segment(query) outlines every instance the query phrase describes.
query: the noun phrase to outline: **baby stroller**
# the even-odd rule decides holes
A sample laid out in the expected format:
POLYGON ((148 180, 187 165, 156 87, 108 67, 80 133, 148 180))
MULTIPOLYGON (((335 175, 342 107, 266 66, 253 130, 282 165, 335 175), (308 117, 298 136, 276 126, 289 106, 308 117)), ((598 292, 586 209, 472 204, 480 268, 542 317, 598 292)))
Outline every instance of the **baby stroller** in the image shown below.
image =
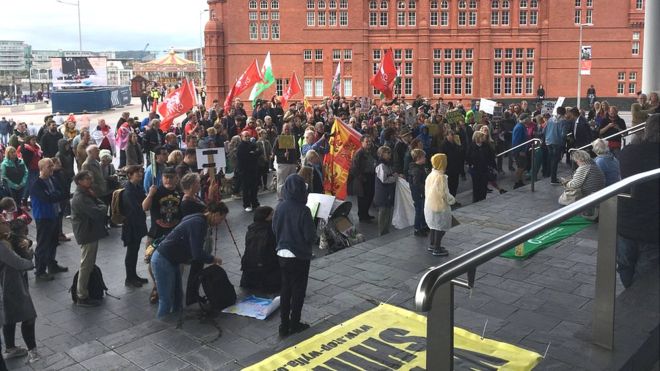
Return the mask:
POLYGON ((321 226, 320 242, 319 249, 328 249, 329 254, 365 241, 364 236, 358 232, 355 226, 350 220, 349 215, 352 207, 352 203, 348 201, 341 201, 335 200, 327 222, 321 226))

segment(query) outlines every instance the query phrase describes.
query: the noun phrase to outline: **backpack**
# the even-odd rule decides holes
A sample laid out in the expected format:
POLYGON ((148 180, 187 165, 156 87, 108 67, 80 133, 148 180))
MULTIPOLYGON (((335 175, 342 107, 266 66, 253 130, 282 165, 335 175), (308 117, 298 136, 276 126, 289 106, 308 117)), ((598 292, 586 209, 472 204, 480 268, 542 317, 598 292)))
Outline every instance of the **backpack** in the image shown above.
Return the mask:
POLYGON ((112 223, 119 225, 125 223, 126 217, 122 214, 121 210, 122 196, 125 188, 121 188, 113 191, 111 201, 111 216, 110 218, 112 223))
POLYGON ((211 308, 214 311, 220 311, 231 305, 235 304, 236 300, 236 293, 234 287, 229 280, 225 270, 218 265, 210 265, 199 273, 198 277, 201 283, 203 289, 206 296, 203 298, 202 302, 210 302, 211 308))
MULTIPOLYGON (((90 275, 88 283, 88 291, 90 299, 99 300, 103 298, 104 294, 108 289, 105 284, 103 278, 100 268, 95 264, 90 275)), ((73 302, 77 302, 77 285, 78 281, 79 271, 74 275, 72 285, 70 290, 73 302)))

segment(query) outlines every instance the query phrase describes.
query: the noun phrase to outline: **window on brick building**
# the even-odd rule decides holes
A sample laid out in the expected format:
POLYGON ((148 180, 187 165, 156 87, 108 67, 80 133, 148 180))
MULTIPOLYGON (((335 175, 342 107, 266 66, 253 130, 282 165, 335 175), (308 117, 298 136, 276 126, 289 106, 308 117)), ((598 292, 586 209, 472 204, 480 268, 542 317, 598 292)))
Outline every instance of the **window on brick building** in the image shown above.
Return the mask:
POLYGON ((344 78, 344 82, 343 80, 344 86, 344 96, 351 96, 353 95, 352 90, 352 78, 344 78))
POLYGON ((618 72, 617 78, 620 82, 621 81, 625 80, 626 73, 624 72, 618 72))
POLYGON ((527 24, 527 11, 525 10, 520 10, 519 15, 519 24, 522 26, 526 26, 527 24))
POLYGON ((312 60, 312 50, 308 49, 305 49, 303 52, 303 56, 304 60, 312 60))
POLYGON ((329 0, 329 4, 328 5, 329 9, 336 9, 337 7, 337 5, 336 0, 329 0))
POLYGON ((449 13, 446 11, 442 11, 440 14, 440 25, 443 26, 448 26, 449 22, 448 23, 449 17, 449 13))
POLYGON ((439 26, 438 13, 437 11, 431 11, 430 14, 429 23, 430 21, 430 26, 439 26))
POLYGON ((405 49, 405 59, 412 59, 413 57, 413 49, 405 49))
POLYGON ((642 10, 644 7, 644 1, 642 0, 636 0, 635 4, 636 10, 642 10))
POLYGON ((255 0, 250 0, 248 3, 249 10, 250 9, 257 9, 257 1, 255 0))
POLYGON ((442 49, 434 49, 433 52, 433 58, 436 59, 441 59, 442 57, 442 49))
POLYGON ((337 24, 337 12, 335 11, 331 11, 329 12, 328 25, 331 26, 336 26, 337 24))
POLYGON ((304 94, 306 97, 310 97, 313 96, 313 80, 310 78, 305 78, 304 81, 304 94))
POLYGON ((534 73, 534 62, 532 61, 526 61, 526 74, 531 75, 534 73))
POLYGON ((457 95, 461 95, 462 93, 462 78, 458 77, 454 78, 454 94, 457 95))
POLYGON ((378 25, 378 13, 376 12, 370 12, 369 15, 369 26, 373 27, 378 25))
POLYGON ((575 0, 575 7, 581 7, 581 0, 575 0))
POLYGON ((467 48, 469 49, 465 49, 465 59, 472 59, 473 57, 473 49, 471 48, 467 48))
POLYGON ((437 77, 436 77, 434 78, 433 79, 433 90, 432 94, 434 95, 438 95, 442 94, 442 79, 437 77))
POLYGON ((377 1, 373 0, 369 1, 369 9, 372 10, 376 10, 377 8, 377 1))
POLYGON ((466 77, 465 80, 465 87, 464 94, 467 95, 472 95, 472 88, 473 78, 471 77, 466 77))
POLYGON ((512 62, 510 61, 506 61, 504 65, 504 74, 510 75, 511 73, 512 75, 512 62))
POLYGON ((348 0, 340 0, 339 5, 340 9, 348 9, 348 0))
POLYGON ((463 55, 463 50, 461 49, 454 49, 454 59, 462 59, 463 55))
POLYGON ((315 59, 318 60, 323 60, 323 49, 316 49, 315 52, 315 59))
POLYGON ((509 24, 509 11, 507 10, 501 12, 501 25, 504 26, 508 26, 509 24))
POLYGON ((591 9, 587 9, 586 12, 586 23, 588 24, 592 24, 593 22, 593 18, 592 13, 593 15, 593 10, 591 9))
POLYGON ((530 8, 538 8, 538 0, 531 0, 530 3, 530 8))
POLYGON ((469 12, 468 25, 471 26, 476 26, 477 20, 477 12, 469 12))
POLYGON ((314 0, 307 0, 307 9, 314 9, 315 5, 314 0))
POLYGON ((522 74, 523 72, 523 61, 516 61, 515 69, 515 73, 518 74, 522 74))
POLYGON ((433 64, 433 74, 436 75, 440 75, 441 73, 441 62, 437 61, 434 61, 433 64))
POLYGON ((466 24, 466 12, 462 11, 458 13, 458 25, 461 26, 465 26, 466 24))
POLYGON ((495 77, 493 83, 493 94, 498 95, 499 95, 502 93, 501 88, 501 77, 495 77))
POLYGON ((317 16, 318 23, 317 21, 318 26, 325 26, 326 24, 326 15, 325 11, 319 11, 318 13, 318 18, 317 16))
POLYGON ((268 40, 269 38, 269 27, 268 23, 261 23, 261 39, 264 40, 268 40))
POLYGON ((284 89, 289 83, 289 79, 283 79, 279 78, 281 79, 276 79, 276 94, 279 96, 283 95, 284 89))
POLYGON ((505 51, 505 58, 507 59, 511 59, 513 55, 513 49, 511 48, 506 48, 505 51))
POLYGON ((457 75, 462 75, 462 62, 454 62, 454 74, 457 75))
POLYGON ((501 59, 502 57, 502 49, 498 48, 494 49, 494 58, 497 59, 501 59))
POLYGON ((381 50, 379 49, 374 49, 372 53, 374 61, 375 60, 380 60, 381 58, 381 50))
POLYGON ((280 17, 279 16, 279 11, 272 11, 271 14, 271 20, 275 21, 279 21, 280 17))
POLYGON ((333 60, 337 60, 341 59, 341 50, 339 49, 333 49, 333 60))
POLYGON ((636 94, 637 89, 636 88, 637 84, 634 82, 629 82, 628 87, 629 85, 628 92, 628 93, 632 95, 632 94, 636 94))
POLYGON ((279 9, 279 0, 272 0, 271 3, 271 9, 279 9))
POLYGON ((404 74, 407 75, 412 75, 413 73, 413 62, 405 62, 404 67, 404 74))
POLYGON ((263 21, 268 21, 269 17, 269 15, 268 11, 261 11, 260 14, 260 20, 263 21))
POLYGON ((633 32, 632 36, 632 40, 639 40, 640 38, 640 32, 636 31, 634 32, 633 32))
POLYGON ((251 40, 257 40, 258 38, 258 29, 257 22, 250 22, 249 27, 249 36, 251 40))
POLYGON ((525 94, 531 95, 532 93, 533 95, 533 84, 534 80, 533 77, 527 77, 525 80, 525 94))
POLYGON ((521 59, 523 58, 523 54, 524 50, 523 48, 516 48, 515 54, 517 59, 521 59))
POLYGON ((323 85, 324 81, 322 78, 318 78, 315 80, 314 89, 314 93, 316 97, 323 97, 323 85))
POLYGON ((411 78, 404 78, 404 95, 409 96, 413 94, 413 79, 411 78))
POLYGON ((318 0, 318 6, 317 4, 318 9, 324 9, 326 8, 326 4, 325 0, 318 0))
POLYGON ((351 59, 352 61, 352 49, 345 49, 344 52, 344 60, 350 61, 351 59))
POLYGON ((280 27, 278 22, 275 22, 271 23, 271 38, 274 40, 279 40, 280 38, 280 27))
POLYGON ((534 10, 529 12, 529 24, 532 25, 537 25, 538 23, 538 11, 534 10))
POLYGON ((402 58, 402 50, 400 49, 394 49, 394 59, 397 60, 401 60, 402 58))
POLYGON ((445 61, 444 64, 444 74, 447 75, 451 75, 452 73, 452 62, 445 61))
POLYGON ((512 80, 510 77, 506 77, 505 79, 504 77, 504 94, 507 95, 511 95, 512 93, 512 80))
POLYGON ((460 9, 464 9, 468 6, 466 6, 466 1, 462 0, 459 0, 458 3, 458 8, 460 9))
POLYGON ((372 65, 373 69, 372 67, 373 72, 371 73, 376 74, 379 68, 379 63, 373 63, 372 65))
POLYGON ((315 12, 311 11, 308 11, 307 14, 307 26, 311 27, 315 26, 315 12))
POLYGON ((452 57, 452 49, 448 48, 446 49, 444 49, 444 59, 451 59, 452 57))
POLYGON ((453 80, 449 77, 445 77, 443 80, 443 94, 446 95, 451 95, 452 90, 451 89, 451 80, 453 80))
POLYGON ((388 12, 386 11, 382 11, 380 14, 380 26, 387 26, 388 24, 388 12))
POLYGON ((639 41, 633 41, 632 43, 632 47, 631 49, 632 55, 639 55, 640 45, 639 41))
POLYGON ((534 49, 532 48, 528 48, 527 51, 527 58, 534 58, 534 49))
POLYGON ((581 9, 576 9, 574 15, 574 23, 577 24, 581 24, 581 9))
POLYGON ((624 94, 625 83, 622 82, 618 82, 617 85, 617 94, 624 94))
POLYGON ((491 25, 498 25, 499 23, 499 18, 500 12, 496 10, 492 10, 494 11, 491 11, 491 25))
POLYGON ((520 0, 519 7, 522 8, 527 8, 527 0, 520 0))
POLYGON ((494 73, 497 74, 501 74, 502 72, 502 62, 500 61, 495 61, 494 64, 494 73))
POLYGON ((342 26, 347 26, 348 24, 348 12, 346 11, 341 11, 339 15, 339 25, 342 26))
POLYGON ((635 81, 637 76, 637 72, 630 72, 629 75, 629 80, 634 81, 635 81))
POLYGON ((261 0, 260 3, 260 8, 263 9, 268 9, 268 1, 266 0, 261 0))

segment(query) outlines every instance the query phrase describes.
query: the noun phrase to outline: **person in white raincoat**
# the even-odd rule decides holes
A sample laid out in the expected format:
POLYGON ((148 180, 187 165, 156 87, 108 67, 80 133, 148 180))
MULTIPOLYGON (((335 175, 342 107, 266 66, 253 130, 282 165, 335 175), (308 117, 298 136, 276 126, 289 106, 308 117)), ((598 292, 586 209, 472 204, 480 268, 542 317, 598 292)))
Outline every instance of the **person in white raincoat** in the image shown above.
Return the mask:
POLYGON ((435 256, 448 256, 448 251, 441 244, 442 239, 446 231, 450 229, 452 225, 451 205, 455 203, 455 199, 450 193, 448 187, 447 175, 445 175, 445 170, 447 166, 447 156, 442 153, 438 153, 431 158, 432 172, 427 176, 425 184, 425 194, 424 213, 427 224, 431 230, 430 237, 430 247, 427 249, 435 256))

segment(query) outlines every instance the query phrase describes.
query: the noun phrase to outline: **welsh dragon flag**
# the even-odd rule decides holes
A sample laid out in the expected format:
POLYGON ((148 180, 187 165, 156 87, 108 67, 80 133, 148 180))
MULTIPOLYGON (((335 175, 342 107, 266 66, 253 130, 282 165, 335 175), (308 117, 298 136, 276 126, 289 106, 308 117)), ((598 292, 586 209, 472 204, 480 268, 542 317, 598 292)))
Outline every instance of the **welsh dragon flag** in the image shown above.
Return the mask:
POLYGON ((261 69, 261 74, 263 77, 263 81, 254 85, 252 90, 248 99, 252 101, 253 107, 257 98, 268 88, 276 81, 273 74, 271 61, 270 52, 268 52, 261 69))
POLYGON ((340 81, 341 67, 341 63, 339 62, 333 79, 331 92, 333 96, 340 96, 340 81))

